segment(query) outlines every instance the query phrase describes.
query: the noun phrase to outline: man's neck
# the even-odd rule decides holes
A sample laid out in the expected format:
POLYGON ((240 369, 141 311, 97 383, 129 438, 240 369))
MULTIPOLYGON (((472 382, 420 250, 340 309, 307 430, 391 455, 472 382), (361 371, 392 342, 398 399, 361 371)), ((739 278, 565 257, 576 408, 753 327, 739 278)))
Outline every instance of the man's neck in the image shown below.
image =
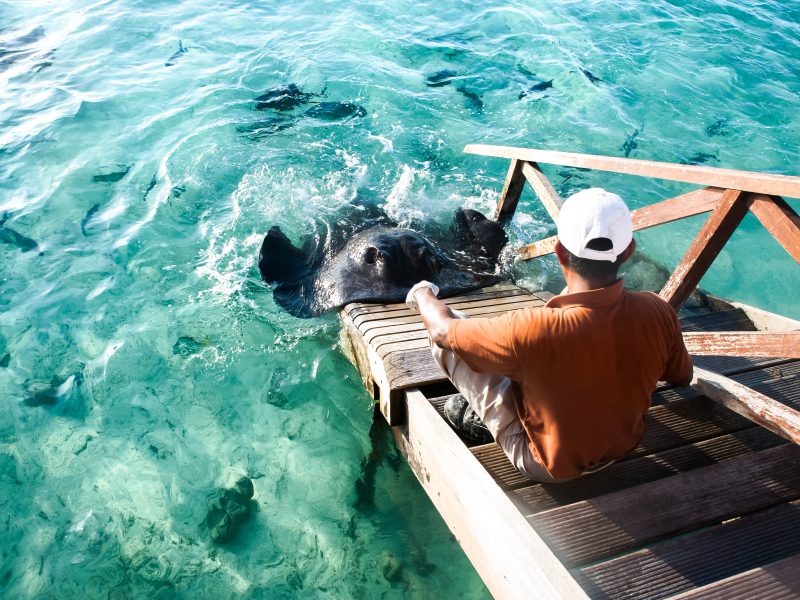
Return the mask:
POLYGON ((570 294, 590 291, 607 287, 614 284, 618 278, 615 278, 609 281, 592 280, 581 277, 574 273, 565 273, 565 277, 567 282, 568 290, 570 294))

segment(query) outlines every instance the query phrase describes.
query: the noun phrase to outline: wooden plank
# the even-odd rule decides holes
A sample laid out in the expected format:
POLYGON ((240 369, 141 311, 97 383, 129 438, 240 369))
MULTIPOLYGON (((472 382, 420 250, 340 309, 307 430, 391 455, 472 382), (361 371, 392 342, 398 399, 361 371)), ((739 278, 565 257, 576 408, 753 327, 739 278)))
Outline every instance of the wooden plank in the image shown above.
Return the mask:
POLYGON ((652 482, 539 513, 529 518, 539 534, 551 546, 567 565, 576 566, 598 561, 645 545, 665 537, 723 521, 782 503, 800 498, 800 447, 789 444, 652 482))
POLYGON ((794 600, 800 596, 800 553, 755 569, 751 569, 724 579, 671 597, 671 600, 727 600, 731 598, 746 598, 750 600, 794 600))
POLYGON ((534 189, 538 197, 555 223, 564 201, 559 196, 547 178, 536 163, 522 162, 522 171, 526 179, 534 189))
POLYGON ((507 159, 606 171, 667 180, 781 196, 800 198, 800 177, 726 169, 604 156, 502 146, 472 144, 465 147, 464 152, 507 159))
POLYGON ((800 358, 800 332, 783 332, 779 333, 767 332, 697 332, 683 334, 684 342, 690 354, 696 354, 722 356, 773 357, 800 358))
MULTIPOLYGON (((717 204, 725 191, 718 188, 709 187, 691 192, 651 205, 634 210, 631 214, 634 232, 711 211, 717 204)), ((518 259, 526 260, 546 255, 555 251, 557 235, 517 248, 518 259)))
MULTIPOLYGON (((689 534, 674 538, 602 563, 583 568, 574 573, 592 598, 638 599, 657 599, 664 598, 796 555, 800 552, 800 502, 795 501, 689 534)), ((650 508, 656 511, 661 509, 660 503, 650 508)))
POLYGON ((508 223, 512 218, 515 211, 525 183, 525 178, 522 172, 522 161, 512 160, 505 181, 494 215, 494 220, 504 225, 508 223))
POLYGON ((746 429, 683 446, 618 462, 600 471, 563 484, 540 484, 526 481, 524 486, 508 491, 525 516, 529 516, 548 509, 594 498, 603 494, 609 494, 650 482, 669 478, 675 474, 713 465, 755 452, 788 444, 786 440, 762 428, 748 424, 746 429))
POLYGON ((691 387, 736 412, 797 444, 800 443, 800 412, 781 403, 755 390, 724 376, 703 369, 695 368, 691 387))
POLYGON ((747 208, 742 192, 734 190, 726 190, 716 207, 693 241, 684 257, 675 269, 659 294, 677 310, 691 293, 746 214, 747 208))
POLYGON ((751 196, 748 200, 748 208, 761 222, 773 236, 796 261, 800 264, 800 216, 781 198, 777 196, 768 196, 760 194, 751 196))
POLYGON ((424 489, 494 597, 501 598, 528 598, 534 589, 538 598, 587 598, 569 573, 449 427, 439 416, 421 392, 413 390, 406 393, 408 421, 405 426, 393 428, 396 442, 424 489))

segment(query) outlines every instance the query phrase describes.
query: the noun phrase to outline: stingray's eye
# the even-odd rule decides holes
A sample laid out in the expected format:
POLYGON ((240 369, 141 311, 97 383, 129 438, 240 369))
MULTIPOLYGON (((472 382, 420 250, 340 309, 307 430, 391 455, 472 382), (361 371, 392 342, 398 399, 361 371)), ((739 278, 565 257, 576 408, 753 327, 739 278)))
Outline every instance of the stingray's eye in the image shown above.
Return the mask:
POLYGON ((377 248, 370 246, 365 251, 364 255, 364 259, 365 263, 370 264, 375 264, 378 258, 379 254, 377 248))

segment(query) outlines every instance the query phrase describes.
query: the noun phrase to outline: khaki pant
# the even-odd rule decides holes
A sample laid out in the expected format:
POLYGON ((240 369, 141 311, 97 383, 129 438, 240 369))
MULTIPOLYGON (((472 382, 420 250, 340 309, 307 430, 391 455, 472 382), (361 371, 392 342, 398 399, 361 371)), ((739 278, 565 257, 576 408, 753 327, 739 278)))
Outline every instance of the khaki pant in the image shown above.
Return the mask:
MULTIPOLYGON (((534 457, 530 449, 528 437, 518 416, 513 396, 514 392, 512 382, 508 377, 498 374, 479 373, 473 370, 453 352, 431 344, 431 349, 434 359, 468 402, 470 406, 481 418, 495 440, 518 471, 535 481, 544 482, 556 482, 534 457)), ((457 318, 467 318, 464 314, 455 312, 457 318)))

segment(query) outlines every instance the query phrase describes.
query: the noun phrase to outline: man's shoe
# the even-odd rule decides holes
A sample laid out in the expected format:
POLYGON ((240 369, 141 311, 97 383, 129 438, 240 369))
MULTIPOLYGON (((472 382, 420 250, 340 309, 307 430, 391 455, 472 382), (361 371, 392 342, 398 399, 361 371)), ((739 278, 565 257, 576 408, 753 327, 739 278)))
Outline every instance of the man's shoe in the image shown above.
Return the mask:
POLYGON ((469 441, 478 444, 483 444, 490 443, 494 440, 491 434, 475 411, 471 409, 465 398, 460 394, 456 394, 451 396, 446 400, 443 408, 443 412, 446 419, 455 429, 460 435, 469 441))

